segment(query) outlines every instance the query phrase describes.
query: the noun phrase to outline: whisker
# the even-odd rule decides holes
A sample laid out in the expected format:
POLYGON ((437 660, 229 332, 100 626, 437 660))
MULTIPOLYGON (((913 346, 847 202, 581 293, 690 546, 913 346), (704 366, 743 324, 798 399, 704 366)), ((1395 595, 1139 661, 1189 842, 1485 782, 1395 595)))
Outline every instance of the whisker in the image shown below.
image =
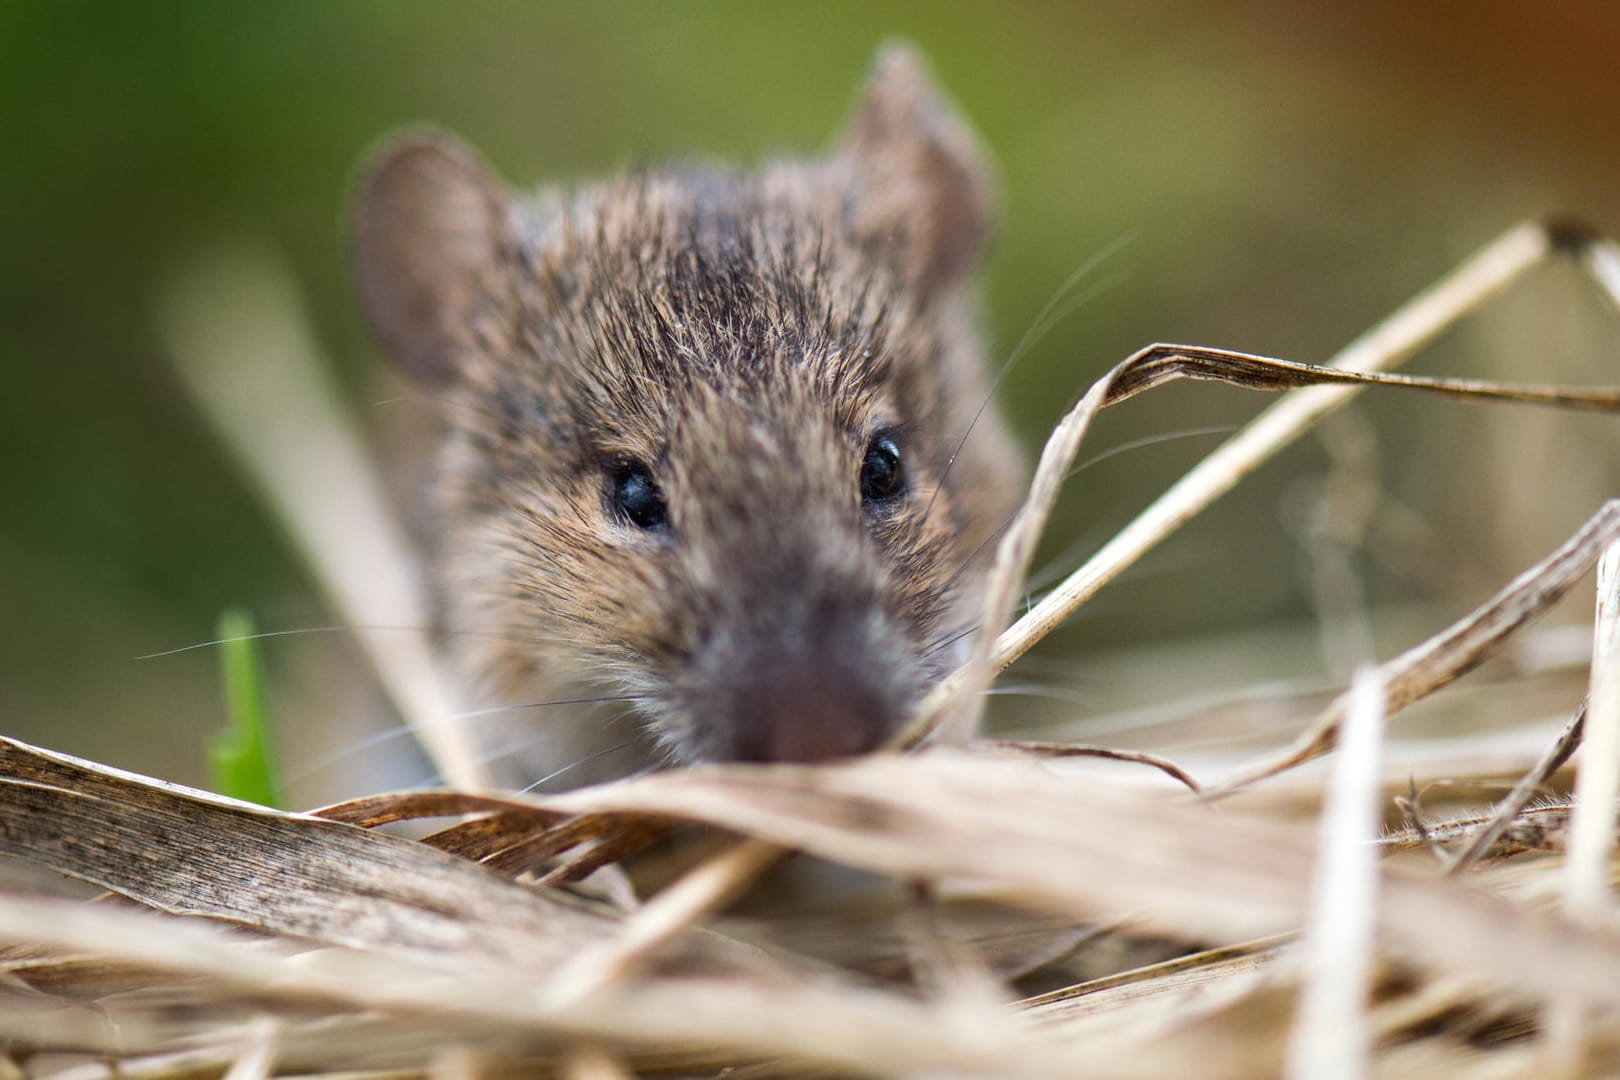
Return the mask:
MULTIPOLYGON (((380 631, 428 633, 423 627, 398 624, 331 624, 319 626, 257 632, 252 634, 211 639, 183 646, 134 656, 133 660, 148 660, 162 658, 232 643, 261 640, 292 636, 345 632, 365 632, 380 631)), ((537 637, 520 637, 493 631, 481 631, 449 628, 440 632, 456 636, 479 637, 517 644, 548 644, 550 640, 537 637)))
MULTIPOLYGON (((618 744, 599 750, 536 781, 521 790, 529 791, 568 770, 610 753, 635 745, 640 739, 639 735, 618 744)), ((516 752, 523 742, 512 738, 499 746, 490 749, 475 760, 478 765, 485 766, 498 762, 516 752)), ((432 788, 443 784, 443 778, 435 771, 429 773, 423 780, 400 789, 410 791, 432 788)), ((602 721, 603 726, 610 726, 632 716, 628 711, 602 721)))
MULTIPOLYGON (((1064 477, 1070 479, 1080 472, 1129 450, 1139 449, 1182 438, 1229 433, 1238 429, 1232 425, 1218 425, 1157 434, 1133 440, 1098 454, 1077 466, 1064 477)), ((1014 511, 971 552, 967 555, 947 579, 940 591, 945 592, 954 586, 975 560, 985 552, 1016 519, 1018 511, 1014 511)), ((1075 552, 1087 544, 1088 537, 1081 537, 1048 565, 1030 576, 1028 584, 1032 588, 1038 590, 1055 576, 1053 566, 1066 565, 1075 552)))
MULTIPOLYGON (((1180 572, 1207 562, 1207 555, 1191 552, 1183 547, 1178 549, 1160 549, 1151 560, 1143 560, 1115 576, 1109 584, 1115 589, 1180 572)), ((1102 546, 1097 537, 1101 531, 1112 534, 1112 530, 1092 529, 1080 537, 1060 554, 1030 575, 1029 584, 1034 590, 1037 603, 1046 596, 1047 586, 1067 576, 1082 561, 1074 558, 1075 552, 1088 548, 1102 546)), ((1102 597, 1094 599, 1065 621, 1069 622, 1085 615, 1102 597)))
POLYGON ((495 706, 455 713, 450 719, 459 720, 499 714, 505 712, 517 711, 561 705, 579 705, 612 702, 633 702, 646 700, 649 695, 639 694, 635 695, 615 695, 560 699, 495 706))
POLYGON ((952 589, 971 564, 992 545, 1017 517, 1017 510, 994 530, 970 553, 966 556, 941 587, 941 593, 945 593, 952 589))
POLYGON ((651 774, 669 766, 673 762, 667 762, 664 764, 653 763, 641 767, 619 778, 622 781, 637 779, 651 774))
POLYGON ((927 517, 967 441, 1001 386, 1022 356, 1053 327, 1082 303, 1094 298, 1096 293, 1090 292, 1072 303, 1065 303, 1066 295, 1074 289, 1083 278, 1135 238, 1138 231, 1130 230, 1110 242, 1075 269, 1064 281, 1048 300, 1000 368, 987 393, 946 462, 923 516, 927 517), (1059 318, 1053 319, 1054 313, 1059 313, 1059 318))
POLYGON ((1085 289, 1066 299, 1061 306, 1053 307, 1038 317, 1028 333, 1030 347, 1036 344, 1078 309, 1119 286, 1129 279, 1130 274, 1121 272, 1096 280, 1085 289))
MULTIPOLYGON (((405 725, 396 725, 379 733, 326 752, 314 759, 302 762, 297 767, 285 769, 284 781, 293 784, 300 783, 345 763, 349 759, 374 750, 415 730, 405 725)), ((434 783, 438 776, 434 772, 434 778, 422 783, 434 783)))
POLYGON ((976 624, 953 634, 927 649, 923 655, 925 659, 930 657, 978 631, 980 627, 976 624))
POLYGON ((1046 655, 1033 652, 1019 659, 1015 669, 1020 675, 1047 675, 1072 679, 1078 676, 1079 682, 1089 685, 1107 685, 1107 680, 1098 677, 1099 673, 1095 659, 1084 659, 1063 655, 1046 655))
POLYGON ((626 749, 640 740, 632 738, 594 752, 554 771, 520 789, 521 793, 529 793, 571 770, 607 755, 626 749))
MULTIPOLYGON (((262 640, 289 636, 335 632, 356 628, 342 625, 321 626, 258 632, 251 634, 217 638, 175 648, 134 656, 134 660, 148 660, 166 657, 237 642, 262 640)), ((365 629, 419 630, 419 628, 404 626, 382 627, 364 627, 365 629)))
POLYGON ((1055 700, 1073 704, 1095 704, 1097 698, 1095 693, 1088 693, 1082 689, 1040 685, 993 686, 981 692, 986 696, 1022 697, 1055 700))
MULTIPOLYGON (((1128 441, 1098 454, 1075 467, 1064 476, 1065 482, 1083 471, 1128 451, 1141 449, 1184 438, 1228 434, 1239 429, 1234 425, 1214 425, 1151 435, 1128 441)), ((1098 530, 1090 529, 1075 539, 1059 554, 1031 573, 1026 581, 1026 588, 1037 593, 1053 582, 1065 576, 1082 561, 1077 554, 1100 545, 1095 538, 1098 530)))
POLYGON ((1090 468, 1121 454, 1184 438, 1229 434, 1238 430, 1240 425, 1214 425, 1149 435, 1127 441, 1100 453, 1073 467, 1063 478, 1067 480, 1090 468))
MULTIPOLYGON (((474 718, 512 710, 537 709, 552 706, 588 704, 642 700, 643 695, 606 696, 562 699, 514 704, 452 714, 425 725, 398 724, 328 752, 288 773, 288 781, 298 781, 340 764, 347 760, 386 745, 394 740, 413 734, 423 727, 448 726, 465 723, 474 718)), ((507 756, 518 744, 514 741, 484 754, 479 763, 488 764, 507 756)), ((615 723, 621 716, 603 723, 615 723)))

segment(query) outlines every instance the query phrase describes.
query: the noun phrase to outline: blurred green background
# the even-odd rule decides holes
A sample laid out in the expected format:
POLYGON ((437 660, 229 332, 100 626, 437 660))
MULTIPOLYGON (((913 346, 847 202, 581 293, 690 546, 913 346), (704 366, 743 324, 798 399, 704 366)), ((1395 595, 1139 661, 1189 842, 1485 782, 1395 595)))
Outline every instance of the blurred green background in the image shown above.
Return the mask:
MULTIPOLYGON (((222 719, 211 650, 140 661, 135 657, 208 639, 221 608, 243 603, 272 631, 332 622, 274 525, 223 458, 180 391, 155 331, 154 298, 195 253, 234 239, 269 245, 286 259, 364 423, 380 426, 396 384, 361 329, 347 272, 344 217, 353 168, 369 143, 396 126, 427 120, 462 133, 516 184, 599 174, 630 160, 685 155, 738 159, 823 147, 841 123, 876 42, 897 34, 918 42, 1000 165, 1005 217, 987 273, 987 301, 997 355, 1008 353, 1066 276, 1102 249, 1125 240, 1077 290, 1089 298, 1039 341, 1006 382, 1005 405, 1030 447, 1093 376, 1150 340, 1188 341, 1318 361, 1515 220, 1565 208, 1620 229, 1620 8, 1610 3, 962 3, 101 3, 0 3, 0 407, 0 732, 180 780, 204 779, 203 735, 222 719)), ((1409 526, 1400 545, 1365 561, 1372 596, 1454 613, 1552 546, 1620 485, 1616 422, 1381 395, 1359 409, 1381 450, 1376 472, 1409 526)), ((1309 439, 1106 592, 1052 645, 1036 681, 1078 687, 1079 701, 1150 701, 1167 691, 1108 661, 1119 650, 1297 624, 1309 613, 1300 519, 1327 458, 1309 439)), ((1616 382, 1620 323, 1572 269, 1550 268, 1413 363, 1412 370, 1565 382, 1616 382)), ((351 643, 330 633, 268 643, 277 716, 296 733, 283 755, 294 773, 311 762, 329 710, 378 708, 351 643)), ((1070 566, 1215 442, 1207 434, 1134 451, 1081 474, 1048 546, 1070 566)), ((1239 392, 1197 387, 1165 390, 1105 418, 1099 448, 1150 433, 1238 423, 1266 402, 1239 392)), ((366 781, 317 775, 294 798, 312 802, 366 781)))

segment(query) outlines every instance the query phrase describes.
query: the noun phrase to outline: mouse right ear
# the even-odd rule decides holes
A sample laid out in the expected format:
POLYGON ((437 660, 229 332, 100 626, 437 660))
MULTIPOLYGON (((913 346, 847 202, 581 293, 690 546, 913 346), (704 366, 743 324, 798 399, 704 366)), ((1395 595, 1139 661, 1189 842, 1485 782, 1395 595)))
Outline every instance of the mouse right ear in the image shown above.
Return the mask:
POLYGON ((499 339, 509 328, 510 292, 504 254, 510 196, 472 150, 451 136, 435 132, 414 132, 395 139, 378 152, 362 177, 356 204, 354 253, 361 305, 378 339, 414 376, 433 386, 452 382, 480 343, 499 339))
POLYGON ((856 176, 856 227, 887 242, 898 239, 913 278, 925 292, 962 280, 972 269, 986 243, 994 218, 994 185, 989 164, 970 128, 935 84, 916 49, 898 40, 878 49, 870 77, 844 140, 842 155, 856 176))

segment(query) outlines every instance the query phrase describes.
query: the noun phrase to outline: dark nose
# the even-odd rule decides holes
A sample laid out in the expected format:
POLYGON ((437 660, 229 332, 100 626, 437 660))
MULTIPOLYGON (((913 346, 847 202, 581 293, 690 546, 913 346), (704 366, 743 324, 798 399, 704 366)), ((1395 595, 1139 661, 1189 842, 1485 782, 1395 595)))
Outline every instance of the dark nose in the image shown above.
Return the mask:
POLYGON ((811 763, 856 755, 877 749, 898 725, 899 705, 879 682, 880 672, 863 670, 844 662, 818 663, 818 657, 761 656, 732 689, 730 715, 732 760, 763 763, 811 763))
POLYGON ((925 679, 904 620, 889 610, 879 574, 833 564, 809 531, 803 536, 774 536, 777 552, 749 552, 751 564, 770 573, 735 583, 734 597, 747 596, 746 604, 716 604, 708 631, 686 670, 690 688, 682 703, 693 759, 763 763, 813 763, 875 751, 900 728, 925 679))

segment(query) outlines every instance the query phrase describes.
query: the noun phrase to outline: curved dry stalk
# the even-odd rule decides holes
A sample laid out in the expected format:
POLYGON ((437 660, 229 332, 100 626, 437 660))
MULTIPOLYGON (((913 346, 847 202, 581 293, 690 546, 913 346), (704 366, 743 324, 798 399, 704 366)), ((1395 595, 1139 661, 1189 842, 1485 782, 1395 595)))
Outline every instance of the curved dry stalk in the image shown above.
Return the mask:
POLYGON ((1588 391, 1382 374, 1559 249, 1596 243, 1589 233, 1559 224, 1525 223, 1512 228, 1335 355, 1325 367, 1207 348, 1155 345, 1136 353, 1098 380, 1056 427, 1044 448, 1025 503, 999 545, 983 605, 983 633, 966 663, 929 694, 893 746, 912 747, 937 731, 958 742, 973 728, 982 703, 978 690, 1064 620, 1101 587, 1331 411, 1342 406, 1367 385, 1396 385, 1465 397, 1513 400, 1611 411, 1620 405, 1620 395, 1611 389, 1588 391), (1082 566, 1003 633, 1013 602, 1065 475, 1093 418, 1100 409, 1180 377, 1217 380, 1261 390, 1297 390, 1267 410, 1192 469, 1082 566))

